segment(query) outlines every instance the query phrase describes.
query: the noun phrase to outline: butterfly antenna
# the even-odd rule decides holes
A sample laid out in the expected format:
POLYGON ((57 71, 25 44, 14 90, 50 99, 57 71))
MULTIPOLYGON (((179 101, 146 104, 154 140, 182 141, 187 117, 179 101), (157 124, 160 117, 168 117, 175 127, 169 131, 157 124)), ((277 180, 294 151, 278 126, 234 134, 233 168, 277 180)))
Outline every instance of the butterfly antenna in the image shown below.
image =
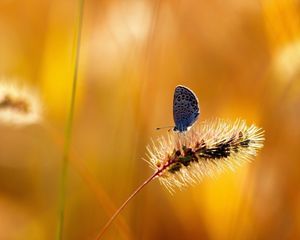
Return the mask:
POLYGON ((156 130, 159 130, 169 128, 169 130, 175 127, 173 126, 165 126, 163 127, 157 127, 156 130))

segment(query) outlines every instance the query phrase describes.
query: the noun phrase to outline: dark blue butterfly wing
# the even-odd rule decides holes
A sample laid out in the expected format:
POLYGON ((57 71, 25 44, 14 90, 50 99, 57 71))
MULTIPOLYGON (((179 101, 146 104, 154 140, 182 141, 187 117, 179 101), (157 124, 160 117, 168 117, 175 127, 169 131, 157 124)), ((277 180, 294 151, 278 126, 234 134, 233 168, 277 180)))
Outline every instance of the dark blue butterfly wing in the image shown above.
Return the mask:
POLYGON ((183 86, 177 86, 174 93, 173 106, 173 114, 175 125, 175 126, 174 130, 180 132, 187 131, 188 127, 192 126, 194 122, 198 119, 199 113, 199 109, 198 100, 195 94, 189 89, 183 86))

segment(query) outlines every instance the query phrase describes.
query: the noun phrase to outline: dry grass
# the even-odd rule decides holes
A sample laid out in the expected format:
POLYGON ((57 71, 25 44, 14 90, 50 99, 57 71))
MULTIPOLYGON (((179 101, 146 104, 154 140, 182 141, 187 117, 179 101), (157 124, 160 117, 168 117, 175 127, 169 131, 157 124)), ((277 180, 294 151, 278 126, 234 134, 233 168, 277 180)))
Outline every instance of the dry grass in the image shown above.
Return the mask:
MULTIPOLYGON (((79 66, 69 172, 65 202, 64 239, 92 239, 105 223, 113 211, 151 171, 143 160, 149 139, 157 139, 162 133, 154 130, 158 126, 172 125, 172 100, 174 87, 180 84, 189 86, 197 94, 201 107, 200 122, 219 117, 223 119, 245 119, 247 123, 253 123, 265 130, 264 147, 252 164, 244 164, 234 172, 229 171, 212 180, 208 178, 196 186, 177 192, 172 196, 155 182, 144 189, 122 214, 122 221, 111 227, 104 237, 108 239, 190 239, 196 237, 203 239, 300 239, 299 143, 300 133, 299 121, 300 114, 299 55, 299 24, 300 14, 298 2, 294 0, 244 1, 230 1, 225 4, 220 1, 124 1, 93 1, 86 1, 81 44, 81 59, 79 66)), ((21 79, 15 88, 18 95, 0 93, 0 113, 10 110, 9 121, 1 121, 0 156, 0 239, 55 239, 57 220, 58 193, 61 165, 62 147, 52 140, 51 130, 43 127, 46 122, 62 139, 69 112, 74 65, 72 58, 73 38, 76 27, 78 5, 73 1, 44 1, 30 0, 25 2, 17 1, 0 1, 0 75, 6 84, 11 85, 14 78, 21 79), (36 112, 39 120, 16 128, 21 121, 6 123, 32 112, 36 112), (38 94, 23 90, 22 86, 31 86, 38 94), (39 102, 38 112, 30 103, 39 102)))

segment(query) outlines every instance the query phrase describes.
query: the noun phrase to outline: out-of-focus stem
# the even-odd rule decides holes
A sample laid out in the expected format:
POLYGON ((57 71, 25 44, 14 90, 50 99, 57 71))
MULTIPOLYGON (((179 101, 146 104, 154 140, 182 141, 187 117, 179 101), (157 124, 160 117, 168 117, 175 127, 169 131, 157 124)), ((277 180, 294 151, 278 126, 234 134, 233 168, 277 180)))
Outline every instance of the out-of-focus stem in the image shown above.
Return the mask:
POLYGON ((59 197, 60 195, 59 210, 59 216, 57 230, 57 240, 61 240, 63 236, 63 229, 64 219, 65 203, 66 187, 68 168, 70 144, 71 144, 72 132, 74 113, 76 94, 77 83, 78 77, 78 67, 79 63, 80 47, 82 26, 83 12, 84 4, 84 0, 79 0, 78 13, 78 21, 75 35, 74 40, 73 56, 74 62, 74 68, 72 84, 72 89, 70 105, 68 118, 66 127, 65 136, 65 140, 63 152, 63 159, 61 175, 59 197))

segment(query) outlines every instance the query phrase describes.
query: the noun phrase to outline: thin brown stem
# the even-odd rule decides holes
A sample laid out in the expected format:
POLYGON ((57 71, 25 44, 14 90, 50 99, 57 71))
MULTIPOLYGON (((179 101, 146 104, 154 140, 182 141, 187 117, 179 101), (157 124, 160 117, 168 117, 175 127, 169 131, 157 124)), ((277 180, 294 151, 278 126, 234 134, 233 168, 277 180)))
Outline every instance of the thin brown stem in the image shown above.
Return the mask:
POLYGON ((97 240, 101 239, 101 238, 112 223, 114 220, 126 206, 130 200, 134 198, 137 193, 138 193, 150 182, 157 176, 158 176, 161 171, 159 170, 158 170, 140 185, 127 199, 119 208, 114 214, 108 221, 101 230, 97 236, 96 239, 97 240))

